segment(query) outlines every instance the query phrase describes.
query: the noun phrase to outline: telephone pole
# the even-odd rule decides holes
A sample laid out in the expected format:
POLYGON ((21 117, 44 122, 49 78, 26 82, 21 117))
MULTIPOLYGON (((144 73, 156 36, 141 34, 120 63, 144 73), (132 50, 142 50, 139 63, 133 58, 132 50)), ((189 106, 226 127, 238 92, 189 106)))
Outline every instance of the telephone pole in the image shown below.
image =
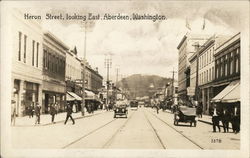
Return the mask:
POLYGON ((170 71, 172 74, 172 96, 174 99, 174 74, 178 72, 176 70, 175 72, 173 67, 173 70, 174 71, 170 71))
POLYGON ((86 65, 85 67, 86 61, 86 50, 87 34, 87 30, 86 32, 87 27, 87 23, 85 20, 84 29, 84 36, 85 34, 84 39, 84 56, 82 62, 83 71, 81 72, 83 72, 82 75, 82 102, 81 111, 83 117, 85 113, 84 114, 85 102, 85 73, 86 65))
POLYGON ((107 82, 106 80, 107 88, 107 93, 106 102, 106 106, 108 106, 108 102, 109 98, 108 99, 109 95, 109 88, 110 84, 109 75, 109 70, 112 66, 112 59, 110 55, 110 54, 106 55, 105 56, 105 60, 104 65, 105 63, 105 68, 107 68, 107 82))

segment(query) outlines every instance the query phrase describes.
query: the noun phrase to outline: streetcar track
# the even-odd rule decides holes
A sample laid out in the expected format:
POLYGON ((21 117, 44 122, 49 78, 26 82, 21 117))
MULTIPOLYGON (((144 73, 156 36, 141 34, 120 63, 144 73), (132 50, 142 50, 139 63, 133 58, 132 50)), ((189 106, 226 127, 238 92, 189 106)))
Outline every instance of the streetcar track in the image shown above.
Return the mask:
POLYGON ((164 149, 166 149, 166 147, 160 137, 158 133, 157 132, 157 131, 153 126, 151 122, 149 120, 146 114, 145 113, 144 109, 143 111, 144 115, 147 121, 150 125, 156 135, 158 139, 158 140, 163 148, 164 149))
MULTIPOLYGON (((115 118, 101 126, 91 131, 77 139, 66 145, 61 148, 64 149, 78 142, 84 138, 85 138, 101 129, 105 127, 113 122, 117 120, 117 118, 115 118)), ((134 113, 132 113, 132 114, 120 128, 118 128, 118 129, 112 137, 108 140, 108 142, 106 142, 103 147, 105 147, 105 145, 107 145, 109 141, 110 143, 112 138, 113 139, 114 136, 118 133, 121 128, 125 126, 125 125, 132 116, 134 113)))
POLYGON ((197 143, 191 139, 189 138, 185 135, 173 127, 163 120, 151 112, 148 111, 148 112, 162 122, 174 130, 181 135, 194 144, 201 149, 205 149, 197 143))
POLYGON ((106 140, 106 142, 102 147, 102 148, 106 148, 111 145, 113 140, 114 140, 116 135, 118 134, 121 129, 125 127, 129 120, 131 119, 135 112, 134 112, 129 116, 131 117, 128 117, 124 124, 118 128, 115 132, 110 138, 110 140, 109 138, 107 142, 106 140))
POLYGON ((109 124, 115 121, 116 120, 118 119, 112 119, 112 120, 97 128, 91 131, 77 139, 66 145, 61 148, 64 149, 76 143, 82 139, 90 135, 103 128, 109 124))

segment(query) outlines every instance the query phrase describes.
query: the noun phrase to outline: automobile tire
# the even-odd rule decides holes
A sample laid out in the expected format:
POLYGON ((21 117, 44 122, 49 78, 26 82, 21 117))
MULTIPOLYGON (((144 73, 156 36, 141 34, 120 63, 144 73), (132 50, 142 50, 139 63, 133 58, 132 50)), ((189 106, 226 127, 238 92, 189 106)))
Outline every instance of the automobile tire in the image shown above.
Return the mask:
POLYGON ((198 123, 194 122, 194 126, 195 128, 197 124, 198 123))
POLYGON ((174 121, 174 125, 176 125, 176 121, 174 121))
POLYGON ((114 118, 116 118, 116 115, 114 115, 114 118))
POLYGON ((192 127, 192 122, 190 122, 190 127, 192 127))

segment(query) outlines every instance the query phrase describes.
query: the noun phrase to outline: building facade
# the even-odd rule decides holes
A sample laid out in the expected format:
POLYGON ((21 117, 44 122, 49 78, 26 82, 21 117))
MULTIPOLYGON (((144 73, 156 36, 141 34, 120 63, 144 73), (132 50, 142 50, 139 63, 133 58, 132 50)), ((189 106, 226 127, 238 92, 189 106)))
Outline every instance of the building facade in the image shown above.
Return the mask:
POLYGON ((28 20, 23 20, 23 14, 17 10, 13 10, 9 13, 11 13, 10 20, 11 37, 10 45, 13 46, 11 51, 12 55, 12 88, 13 86, 12 94, 12 98, 15 102, 16 110, 16 114, 19 116, 23 116, 28 114, 28 106, 35 105, 35 103, 39 103, 41 106, 42 100, 42 55, 42 46, 43 40, 42 29, 38 21, 28 20))
POLYGON ((71 51, 67 51, 66 56, 66 79, 65 77, 66 85, 66 91, 72 92, 80 96, 82 95, 81 90, 81 82, 78 82, 82 80, 82 72, 83 68, 81 60, 77 57, 77 52, 73 50, 71 51))
POLYGON ((190 87, 190 64, 188 60, 197 50, 197 46, 200 45, 204 44, 208 38, 208 36, 206 35, 200 35, 187 33, 182 39, 177 48, 178 50, 179 57, 178 58, 178 95, 181 99, 186 100, 188 99, 187 88, 188 87, 190 87))
POLYGON ((44 113, 48 113, 50 105, 56 103, 58 104, 58 108, 57 106, 59 112, 64 110, 65 106, 65 95, 66 91, 65 76, 66 58, 66 54, 69 49, 66 45, 51 33, 49 32, 45 32, 43 38, 43 97, 42 112, 44 113))
POLYGON ((214 89, 214 96, 218 95, 219 93, 233 82, 236 82, 240 84, 240 52, 240 32, 232 37, 227 41, 217 48, 214 55, 215 61, 215 77, 213 85, 214 89))
POLYGON ((230 37, 226 36, 218 35, 213 35, 213 36, 209 38, 205 44, 203 44, 197 53, 198 63, 197 61, 198 67, 198 94, 199 98, 198 101, 202 104, 204 113, 207 114, 209 113, 209 108, 211 105, 211 99, 214 97, 212 84, 215 77, 215 64, 214 59, 215 49, 217 48, 230 37))

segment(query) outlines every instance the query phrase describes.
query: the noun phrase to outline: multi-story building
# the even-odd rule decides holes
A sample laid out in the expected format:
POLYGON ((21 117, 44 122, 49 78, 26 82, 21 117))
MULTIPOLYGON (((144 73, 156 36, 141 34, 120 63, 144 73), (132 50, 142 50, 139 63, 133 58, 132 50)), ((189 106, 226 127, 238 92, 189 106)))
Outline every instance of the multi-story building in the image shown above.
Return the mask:
POLYGON ((66 54, 69 49, 69 47, 67 46, 50 32, 45 32, 43 38, 43 97, 42 112, 47 113, 48 113, 48 108, 51 104, 56 102, 59 105, 58 110, 64 110, 65 100, 66 87, 65 82, 65 74, 66 58, 66 54))
POLYGON ((215 96, 212 100, 215 102, 226 103, 227 105, 230 104, 240 104, 240 32, 232 37, 227 41, 220 46, 215 50, 214 59, 215 57, 215 77, 213 85, 214 89, 214 96, 215 96))
POLYGON ((215 49, 217 48, 224 42, 229 38, 229 36, 215 35, 214 35, 208 39, 206 43, 203 44, 197 52, 197 56, 198 60, 196 65, 196 67, 198 63, 198 77, 197 75, 198 81, 198 101, 202 104, 203 108, 203 112, 207 114, 209 113, 209 109, 212 97, 214 96, 213 94, 213 90, 212 83, 214 79, 215 74, 214 76, 215 68, 214 59, 215 49))
POLYGON ((102 88, 103 77, 98 73, 98 68, 95 69, 95 70, 88 64, 87 63, 86 70, 86 75, 87 85, 87 89, 95 93, 96 94, 98 93, 98 89, 102 88))
POLYGON ((12 99, 15 100, 16 111, 18 116, 22 116, 27 114, 27 110, 26 110, 28 106, 33 105, 38 102, 41 106, 42 100, 42 55, 42 44, 43 40, 42 29, 39 23, 39 21, 35 20, 23 20, 23 14, 18 10, 11 10, 10 13, 10 33, 11 41, 7 42, 11 46, 12 60, 12 77, 11 75, 13 87, 12 94, 12 99))
POLYGON ((181 99, 185 100, 188 99, 187 88, 188 87, 190 86, 190 64, 188 60, 197 50, 197 46, 200 45, 204 44, 208 38, 208 37, 209 36, 205 35, 189 34, 191 33, 187 34, 182 38, 182 39, 177 48, 179 50, 178 65, 178 95, 181 99))
POLYGON ((82 72, 83 69, 82 64, 82 60, 77 57, 77 53, 76 48, 75 50, 67 51, 66 56, 66 91, 69 92, 73 92, 79 96, 83 95, 81 94, 81 90, 82 72))

